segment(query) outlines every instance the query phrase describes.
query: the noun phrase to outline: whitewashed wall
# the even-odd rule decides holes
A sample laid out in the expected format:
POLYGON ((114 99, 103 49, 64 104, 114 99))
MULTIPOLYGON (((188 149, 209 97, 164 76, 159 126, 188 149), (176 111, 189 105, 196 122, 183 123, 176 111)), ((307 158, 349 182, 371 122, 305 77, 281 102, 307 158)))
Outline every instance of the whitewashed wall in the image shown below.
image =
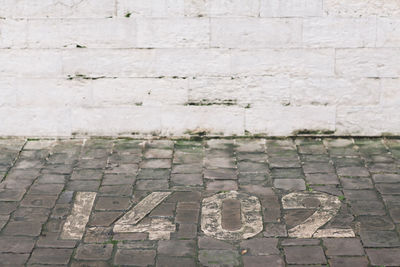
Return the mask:
POLYGON ((115 0, 0 0, 0 135, 68 136, 77 134, 100 135, 152 134, 175 135, 202 133, 229 135, 264 134, 273 136, 303 133, 323 133, 337 135, 363 135, 400 134, 400 0, 115 0))

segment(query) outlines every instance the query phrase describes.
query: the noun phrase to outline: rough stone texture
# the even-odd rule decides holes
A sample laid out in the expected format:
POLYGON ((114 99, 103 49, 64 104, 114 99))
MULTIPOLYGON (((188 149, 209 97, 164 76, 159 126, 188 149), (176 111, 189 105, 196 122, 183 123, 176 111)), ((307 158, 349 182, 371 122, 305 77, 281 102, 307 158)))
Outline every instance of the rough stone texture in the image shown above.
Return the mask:
MULTIPOLYGON (((207 133, 217 135, 232 135, 259 134, 288 136, 303 133, 325 133, 335 135, 379 135, 383 133, 400 134, 400 118, 396 111, 399 104, 400 58, 400 5, 397 0, 351 0, 344 2, 337 0, 205 0, 155 1, 103 0, 66 0, 20 1, 2 0, 0 10, 0 61, 5 63, 0 65, 0 135, 11 136, 142 135, 184 136, 207 133)), ((172 158, 170 152, 156 152, 145 153, 146 158, 172 158)), ((79 167, 102 165, 89 160, 80 162, 79 167)), ((138 160, 128 161, 126 157, 121 163, 136 164, 138 160)), ((287 167, 297 164, 281 163, 287 167)), ((1 167, 0 174, 7 171, 1 167)))
POLYGON ((107 266, 111 264, 125 266, 288 266, 320 265, 339 266, 399 266, 400 196, 398 190, 400 150, 400 141, 395 138, 297 138, 277 139, 253 138, 190 140, 163 140, 97 139, 24 140, 4 137, 0 142, 0 169, 7 172, 0 179, 0 263, 7 266, 107 266), (180 182, 186 179, 197 181, 195 185, 173 183, 174 174, 180 182), (234 234, 229 230, 243 227, 240 231, 249 235, 234 234), (313 223, 303 224, 317 211, 313 223), (304 226, 313 226, 311 238, 304 226), (118 220, 128 223, 119 225, 124 231, 118 233, 118 220), (308 238, 293 237, 293 228, 297 234, 308 238), (237 193, 241 201, 234 201, 237 193), (129 210, 130 216, 122 220, 129 210), (65 236, 65 230, 73 234, 65 236), (155 195, 162 197, 154 201, 155 195))

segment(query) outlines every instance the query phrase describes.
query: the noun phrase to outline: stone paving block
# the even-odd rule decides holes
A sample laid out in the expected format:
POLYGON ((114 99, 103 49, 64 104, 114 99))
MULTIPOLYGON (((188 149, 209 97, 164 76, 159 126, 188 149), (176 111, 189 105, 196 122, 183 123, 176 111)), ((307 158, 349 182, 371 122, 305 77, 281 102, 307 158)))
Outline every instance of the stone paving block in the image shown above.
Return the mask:
POLYGON ((77 180, 73 181, 69 181, 67 184, 67 185, 66 189, 72 191, 97 191, 100 185, 100 181, 88 181, 77 180))
POLYGON ((155 261, 156 253, 154 250, 140 250, 122 249, 118 249, 115 255, 114 260, 114 264, 119 265, 126 265, 145 266, 154 265, 155 261))
POLYGON ((44 264, 67 264, 69 261, 73 251, 73 249, 65 249, 45 248, 36 248, 38 249, 34 249, 32 255, 29 260, 29 265, 37 263, 44 264))
POLYGON ((268 167, 266 163, 261 163, 246 161, 240 161, 238 164, 238 171, 241 172, 261 173, 266 173, 269 171, 268 167))
POLYGON ((337 169, 337 172, 339 176, 360 177, 367 177, 371 175, 365 167, 352 167, 348 166, 350 167, 341 167, 337 169))
POLYGON ((248 161, 262 163, 267 163, 267 159, 268 159, 267 155, 263 153, 245 152, 237 152, 236 155, 237 161, 248 161))
POLYGON ((320 162, 318 163, 307 162, 302 165, 304 173, 308 174, 317 173, 334 173, 335 169, 334 171, 333 164, 320 162))
POLYGON ((170 170, 168 169, 140 169, 137 176, 137 179, 142 180, 150 179, 151 180, 164 179, 168 179, 168 178, 170 175, 170 170))
POLYGON ((306 179, 307 183, 312 184, 330 184, 334 185, 339 184, 339 180, 335 173, 309 173, 307 174, 306 175, 306 179))
POLYGON ((71 209, 71 205, 69 204, 56 204, 53 209, 50 217, 56 219, 66 219, 66 218, 69 214, 71 209))
POLYGON ((169 185, 167 180, 139 180, 136 182, 135 189, 138 190, 144 190, 151 191, 160 190, 164 190, 169 188, 169 185))
POLYGON ((205 171, 204 169, 204 177, 205 179, 220 180, 233 180, 237 179, 237 173, 236 169, 220 169, 210 170, 206 169, 205 171))
POLYGON ((236 161, 234 158, 228 157, 216 157, 210 158, 206 157, 204 161, 204 166, 208 169, 230 168, 235 168, 236 166, 236 161))
POLYGON ((346 190, 345 188, 344 192, 345 198, 351 201, 356 201, 363 200, 367 201, 378 200, 377 193, 373 190, 346 190))
POLYGON ((378 191, 382 194, 400 195, 400 184, 376 184, 375 186, 378 191))
POLYGON ((285 264, 283 260, 280 256, 274 255, 271 255, 267 256, 243 256, 243 261, 244 267, 281 267, 285 266, 285 264))
POLYGON ((177 238, 180 239, 192 239, 196 237, 198 232, 197 225, 197 224, 192 223, 194 224, 179 224, 179 226, 177 234, 177 238))
POLYGON ((140 165, 141 168, 151 168, 155 169, 170 168, 172 163, 170 159, 147 159, 143 161, 142 161, 140 165))
POLYGON ((73 180, 98 180, 102 179, 103 174, 102 170, 90 169, 78 169, 73 172, 70 179, 73 180))
POLYGON ((227 250, 199 250, 199 253, 198 258, 201 264, 205 266, 220 266, 224 265, 231 266, 238 266, 240 263, 239 259, 239 255, 237 251, 227 250))
MULTIPOLYGON (((62 191, 64 187, 64 185, 62 184, 33 184, 29 191, 30 196, 31 195, 35 194, 38 195, 55 195, 55 196, 59 195, 62 191)), ((28 196, 25 196, 24 201, 26 200, 28 196)))
POLYGON ((186 240, 160 240, 159 243, 157 251, 159 255, 176 256, 194 256, 195 252, 195 243, 194 241, 186 240))
POLYGON ((128 163, 109 163, 106 168, 105 171, 105 173, 116 174, 136 174, 139 167, 139 165, 138 164, 128 163))
POLYGON ((304 176, 301 168, 285 168, 283 169, 279 168, 275 168, 271 170, 271 174, 272 178, 278 179, 279 178, 284 178, 299 179, 304 178, 304 176))
POLYGON ((279 189, 288 190, 305 190, 306 188, 305 181, 301 179, 275 179, 274 182, 274 187, 279 189))
POLYGON ((42 235, 40 235, 38 240, 36 244, 36 247, 45 248, 73 248, 77 245, 77 241, 71 240, 61 240, 57 237, 59 237, 59 233, 52 233, 46 232, 48 233, 42 233, 42 235))
POLYGON ((107 211, 103 212, 96 212, 92 213, 92 215, 89 221, 89 225, 92 226, 109 226, 115 221, 123 214, 122 212, 114 211, 107 211))
POLYGON ((324 245, 326 248, 326 255, 329 256, 352 256, 365 255, 364 250, 361 243, 359 239, 353 238, 329 238, 323 240, 324 245))
POLYGON ((0 201, 0 214, 3 215, 8 215, 10 214, 17 208, 18 202, 8 202, 0 201))
POLYGON ((149 217, 173 217, 176 208, 176 204, 174 203, 162 203, 157 207, 150 213, 149 217))
POLYGON ((329 263, 331 267, 356 267, 354 266, 361 267, 367 267, 368 265, 368 261, 366 257, 333 257, 329 259, 329 263))
POLYGON ((166 199, 166 202, 196 202, 200 203, 201 197, 201 192, 195 191, 188 191, 184 192, 173 192, 170 197, 166 199))
POLYGON ((54 183, 59 184, 64 184, 66 180, 66 175, 54 174, 44 174, 38 177, 37 183, 41 183, 50 184, 54 183))
POLYGON ((386 216, 361 216, 357 219, 360 221, 360 229, 363 230, 371 231, 376 230, 394 230, 395 226, 390 218, 386 216))
POLYGON ((211 237, 203 236, 198 238, 198 246, 200 249, 213 250, 232 250, 234 249, 233 245, 224 241, 219 240, 211 237))
POLYGON ((86 232, 83 240, 84 240, 85 243, 104 243, 112 239, 112 228, 110 227, 90 227, 86 229, 86 232))
MULTIPOLYGON (((134 190, 130 187, 125 185, 118 185, 114 186, 101 186, 99 190, 99 191, 101 195, 110 196, 131 196, 132 194, 132 190, 134 190)), ((95 191, 97 190, 92 190, 95 191)))
POLYGON ((95 207, 95 210, 105 211, 106 210, 126 210, 130 205, 130 198, 126 197, 99 197, 97 200, 95 207))
POLYGON ((398 236, 396 232, 392 231, 363 231, 363 229, 360 233, 361 239, 364 247, 393 247, 400 246, 400 241, 398 236))
POLYGON ((196 163, 186 164, 180 164, 178 165, 174 164, 172 168, 172 173, 190 174, 191 173, 201 173, 203 169, 203 164, 200 162, 196 163))
POLYGON ((344 177, 340 179, 342 186, 345 189, 357 189, 355 190, 364 189, 373 189, 374 187, 370 178, 346 178, 344 177))
POLYGON ((203 185, 203 181, 202 176, 201 174, 172 174, 171 177, 171 181, 176 184, 181 185, 189 186, 198 185, 203 185))
POLYGON ((279 251, 277 247, 278 243, 278 239, 274 238, 256 238, 254 239, 241 241, 240 246, 242 250, 244 249, 248 251, 246 254, 247 256, 247 254, 255 256, 264 255, 270 255, 279 254, 279 251))
POLYGON ((169 257, 161 256, 163 257, 158 257, 157 262, 157 267, 174 267, 178 266, 191 267, 195 267, 196 265, 195 260, 191 258, 173 257, 169 257))
POLYGON ((394 174, 388 173, 386 174, 376 174, 372 175, 372 177, 375 183, 396 183, 400 182, 400 174, 394 174))
POLYGON ((14 212, 13 216, 13 220, 21 222, 21 221, 25 221, 38 222, 42 223, 46 222, 51 211, 51 210, 47 208, 37 207, 20 207, 14 212))
POLYGON ((376 201, 360 200, 358 201, 351 201, 351 204, 350 202, 352 212, 356 215, 385 215, 386 213, 384 206, 382 202, 377 200, 376 201))
POLYGON ((76 251, 75 258, 81 260, 107 260, 112 257, 111 256, 113 248, 113 244, 80 244, 76 251))
POLYGON ((372 249, 366 249, 366 252, 369 258, 372 265, 383 266, 399 266, 400 264, 400 248, 388 248, 376 249, 370 248, 372 249))
POLYGON ((20 201, 24 195, 25 194, 25 190, 21 190, 13 189, 12 190, 8 189, 0 189, 0 201, 20 201))
POLYGON ((102 181, 102 185, 133 185, 136 179, 134 174, 105 174, 102 181))
POLYGON ((12 220, 4 227, 3 232, 6 235, 11 235, 20 236, 18 235, 25 236, 39 236, 40 233, 42 229, 42 222, 38 221, 14 221, 12 220))
POLYGON ((287 237, 287 232, 286 225, 282 224, 274 223, 266 223, 264 228, 264 232, 263 233, 264 237, 287 237))
POLYGON ((21 206, 24 207, 35 207, 50 208, 54 206, 57 198, 57 196, 49 195, 26 195, 21 203, 21 206))
POLYGON ((236 181, 228 180, 218 180, 216 181, 212 181, 208 183, 207 182, 206 189, 209 190, 218 191, 222 191, 237 190, 238 188, 237 182, 236 181))
POLYGON ((199 213, 200 207, 198 203, 184 202, 178 202, 176 213, 175 222, 180 223, 198 223, 199 213))
POLYGON ((319 246, 290 246, 284 248, 287 263, 290 264, 325 264, 326 260, 325 255, 323 249, 319 246))
POLYGON ((35 240, 33 238, 27 237, 14 237, 2 236, 0 239, 0 252, 3 253, 31 253, 35 244, 35 240))
POLYGON ((71 263, 71 267, 108 267, 109 265, 110 264, 106 261, 72 261, 71 263))
POLYGON ((73 165, 57 164, 48 164, 40 171, 44 174, 63 174, 67 175, 71 173, 73 169, 73 165))
POLYGON ((316 245, 320 245, 320 242, 322 242, 318 239, 297 238, 289 238, 291 239, 286 239, 282 240, 281 245, 284 246, 303 246, 316 245))
POLYGON ((30 255, 31 254, 14 254, 4 253, 0 253, 0 261, 3 267, 4 266, 16 267, 19 266, 25 266, 25 264, 27 261, 30 255))

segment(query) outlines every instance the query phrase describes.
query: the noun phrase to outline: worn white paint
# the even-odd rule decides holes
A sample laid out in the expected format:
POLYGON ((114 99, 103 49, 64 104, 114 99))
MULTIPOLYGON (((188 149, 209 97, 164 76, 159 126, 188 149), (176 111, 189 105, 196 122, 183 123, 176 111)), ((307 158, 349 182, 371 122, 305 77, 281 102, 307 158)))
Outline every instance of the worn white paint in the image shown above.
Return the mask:
POLYGON ((316 211, 302 223, 288 230, 289 237, 305 238, 320 237, 350 237, 355 235, 352 229, 319 229, 335 216, 340 209, 341 203, 337 196, 335 196, 320 192, 294 192, 283 196, 282 201, 283 209, 289 210, 294 209, 316 209, 316 211))
POLYGON ((355 237, 355 234, 353 230, 351 229, 321 229, 317 230, 313 236, 313 237, 318 238, 325 238, 327 237, 338 238, 355 237))
POLYGON ((261 214, 261 205, 257 197, 234 191, 230 191, 213 195, 213 196, 203 199, 202 203, 201 226, 202 231, 207 235, 218 239, 227 240, 237 240, 246 239, 255 236, 263 230, 263 226, 261 214), (224 199, 235 199, 240 201, 241 207, 241 228, 233 231, 227 230, 222 227, 222 205, 224 199))
POLYGON ((67 218, 65 223, 64 223, 61 235, 61 239, 73 239, 80 240, 84 233, 86 225, 89 219, 90 215, 96 196, 96 192, 77 192, 75 198, 74 204, 71 213, 67 218))
POLYGON ((140 222, 141 220, 155 208, 166 198, 172 193, 170 192, 153 192, 142 200, 128 212, 120 219, 115 223, 113 230, 116 233, 139 232, 145 232, 149 234, 149 239, 151 240, 170 239, 170 233, 176 231, 176 226, 167 219, 161 218, 154 218, 148 221, 140 222))
POLYGON ((170 192, 153 192, 142 200, 115 223, 115 226, 120 227, 118 226, 127 225, 135 225, 154 209, 156 207, 166 198, 172 193, 170 192))
POLYGON ((176 231, 176 225, 167 219, 163 218, 152 218, 150 221, 142 222, 136 225, 128 224, 119 224, 114 226, 113 233, 149 233, 149 240, 166 240, 170 239, 170 233, 176 231))

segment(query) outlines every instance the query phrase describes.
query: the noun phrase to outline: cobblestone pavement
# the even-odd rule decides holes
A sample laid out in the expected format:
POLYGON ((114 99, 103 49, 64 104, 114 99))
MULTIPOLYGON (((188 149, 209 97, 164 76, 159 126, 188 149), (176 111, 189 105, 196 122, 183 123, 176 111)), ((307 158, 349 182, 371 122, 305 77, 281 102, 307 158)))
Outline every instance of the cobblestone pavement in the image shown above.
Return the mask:
POLYGON ((0 266, 124 266, 286 266, 400 266, 400 139, 299 139, 214 139, 198 141, 103 139, 73 140, 40 140, 0 139, 0 266))

